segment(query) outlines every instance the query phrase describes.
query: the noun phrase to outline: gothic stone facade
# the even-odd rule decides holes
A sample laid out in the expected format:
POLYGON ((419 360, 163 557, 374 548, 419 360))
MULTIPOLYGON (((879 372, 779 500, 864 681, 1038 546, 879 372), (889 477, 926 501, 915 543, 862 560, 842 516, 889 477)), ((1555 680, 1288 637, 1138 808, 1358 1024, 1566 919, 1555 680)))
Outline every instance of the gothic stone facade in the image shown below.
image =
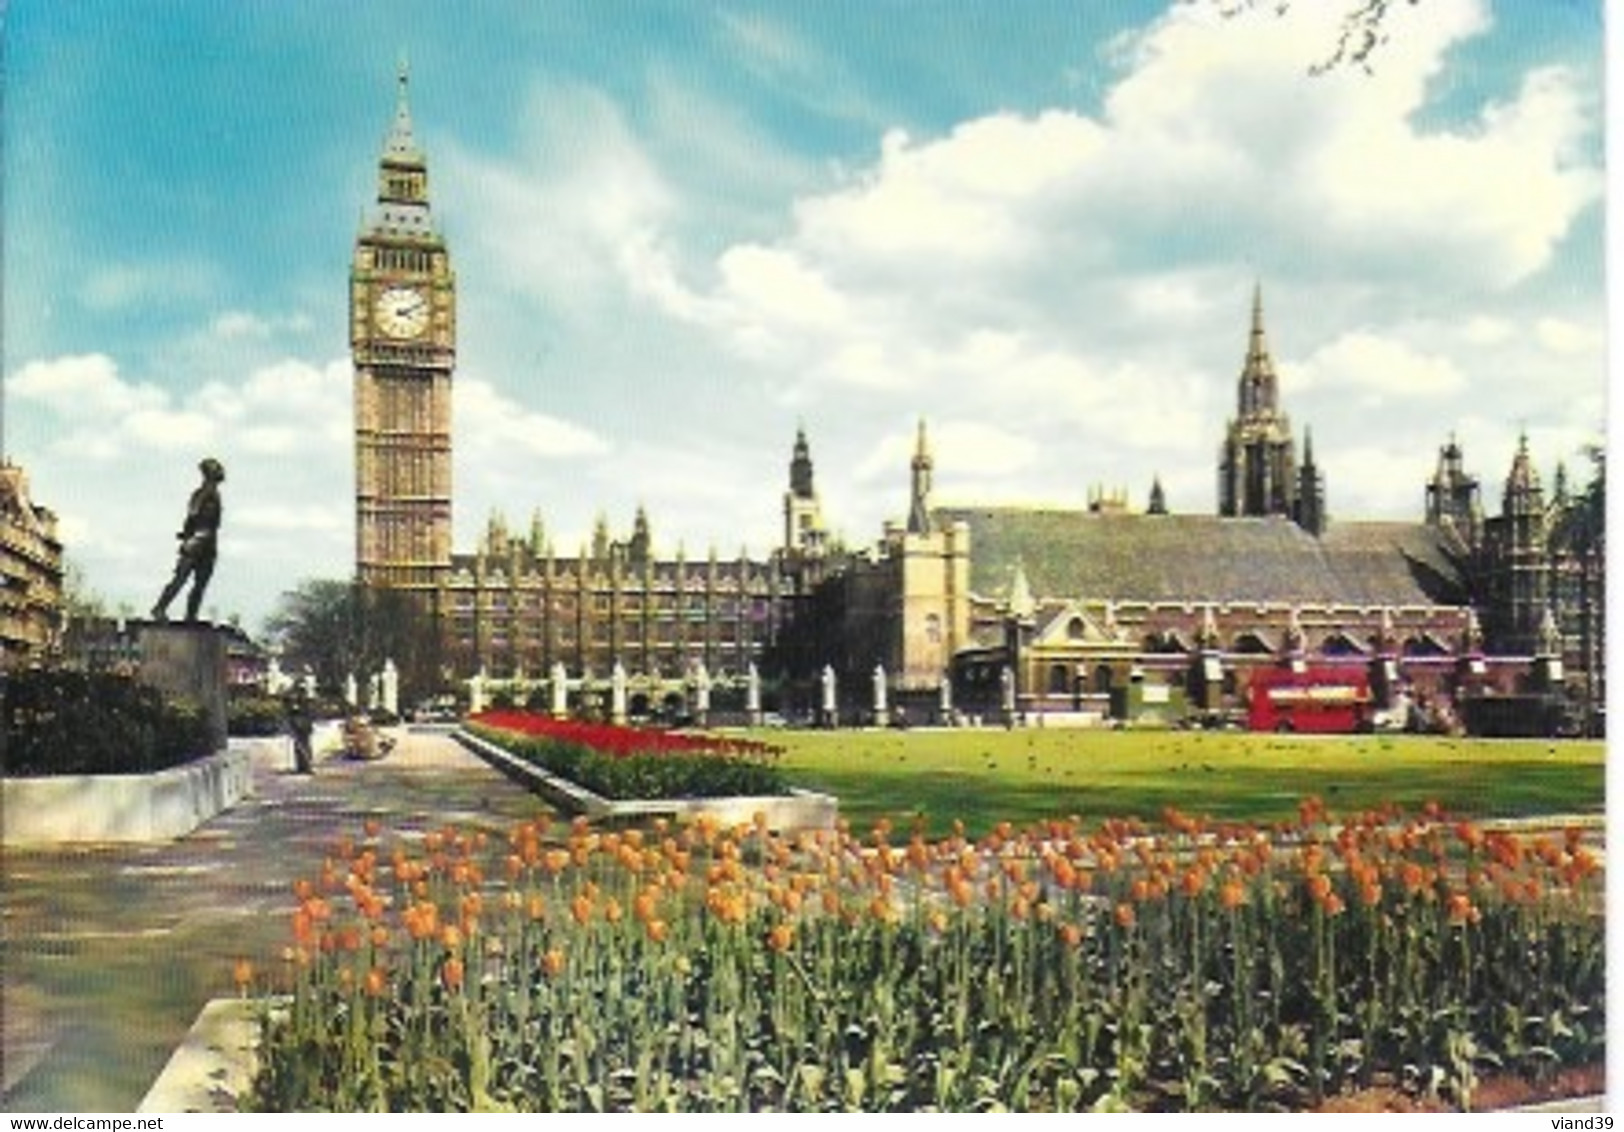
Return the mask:
POLYGON ((1325 484, 1305 432, 1300 461, 1281 404, 1258 292, 1233 417, 1218 455, 1218 515, 1170 515, 1158 481, 1143 515, 1101 492, 1086 508, 934 507, 929 499, 931 463, 922 428, 906 525, 889 528, 879 546, 818 585, 776 652, 799 682, 800 703, 811 699, 819 665, 835 666, 861 718, 867 668, 884 665, 929 718, 949 702, 960 711, 998 716, 1009 701, 1021 713, 1096 714, 1122 710, 1124 694, 1156 689, 1153 699, 1195 710, 1237 704, 1257 668, 1294 662, 1359 667, 1383 698, 1403 688, 1426 704, 1529 693, 1554 678, 1579 714, 1604 702, 1604 553, 1598 509, 1561 489, 1546 503, 1524 441, 1511 463, 1498 517, 1487 518, 1454 439, 1443 448, 1416 522, 1330 521, 1325 484), (940 638, 952 642, 939 674, 926 671, 938 656, 921 647, 940 638))
POLYGON ((417 593, 433 615, 447 678, 543 676, 556 664, 589 679, 622 664, 644 696, 675 696, 698 665, 723 678, 757 667, 787 710, 812 711, 823 670, 834 669, 849 716, 860 718, 881 668, 900 703, 929 718, 950 697, 992 708, 1003 669, 1013 672, 1019 704, 1040 711, 1102 711, 1126 685, 1179 686, 1194 667, 1212 676, 1203 697, 1239 695, 1249 670, 1290 657, 1364 664, 1435 697, 1526 687, 1533 656, 1559 654, 1571 685, 1601 702, 1603 560, 1597 518, 1561 492, 1547 504, 1523 446, 1508 477, 1500 517, 1487 519, 1453 440, 1444 450, 1418 523, 1330 522, 1324 484, 1306 431, 1299 456, 1265 336, 1261 291, 1256 292, 1236 408, 1218 452, 1218 515, 1170 515, 1158 482, 1146 514, 1131 514, 1118 498, 1073 511, 933 505, 933 457, 921 422, 905 520, 860 554, 834 544, 823 521, 805 430, 797 431, 783 501, 784 543, 765 558, 658 556, 641 511, 628 539, 611 539, 602 521, 591 548, 558 556, 535 521, 528 536, 512 536, 498 517, 474 553, 451 551, 451 391, 456 355, 455 282, 447 247, 430 218, 426 159, 414 139, 403 73, 396 112, 379 165, 377 209, 355 245, 350 302, 355 378, 357 577, 364 584, 417 593))
POLYGON ((556 663, 573 675, 606 680, 616 663, 652 688, 668 689, 687 680, 700 666, 719 680, 735 679, 762 661, 766 644, 779 629, 789 580, 776 560, 689 558, 681 552, 665 559, 654 555, 646 517, 640 510, 630 539, 612 541, 601 519, 592 546, 571 557, 555 554, 537 519, 525 537, 511 535, 500 517, 493 517, 481 546, 474 554, 454 556, 442 593, 446 642, 453 670, 466 676, 481 671, 494 679, 545 678, 556 663))

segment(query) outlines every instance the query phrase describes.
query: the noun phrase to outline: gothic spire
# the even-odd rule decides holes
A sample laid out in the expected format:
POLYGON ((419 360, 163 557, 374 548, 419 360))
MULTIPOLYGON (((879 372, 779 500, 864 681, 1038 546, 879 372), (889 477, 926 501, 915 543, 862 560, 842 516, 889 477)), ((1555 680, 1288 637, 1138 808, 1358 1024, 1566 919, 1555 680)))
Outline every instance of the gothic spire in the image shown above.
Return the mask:
POLYGON ((1260 283, 1255 283, 1248 348, 1239 385, 1239 413, 1243 419, 1259 414, 1272 413, 1277 409, 1278 399, 1277 379, 1273 361, 1269 351, 1265 333, 1260 283))
POLYGON ((1306 532, 1317 537, 1323 535, 1326 526, 1325 503, 1325 480, 1314 460, 1311 428, 1304 426, 1303 459, 1298 471, 1297 496, 1295 506, 1295 520, 1306 532))
POLYGON ((435 235, 430 216, 426 158, 415 140, 408 100, 409 73, 403 60, 397 73, 397 106, 378 169, 378 208, 372 227, 380 233, 424 240, 433 239, 435 235))
POLYGON ((1153 481, 1148 502, 1147 513, 1154 515, 1166 515, 1167 511, 1165 492, 1157 472, 1153 477, 1153 481))
POLYGON ((1531 509, 1540 503, 1542 495, 1538 476, 1529 454, 1526 430, 1519 434, 1518 448, 1505 484, 1504 497, 1504 510, 1509 512, 1526 508, 1531 509))
POLYGON ((916 451, 911 463, 911 498, 907 532, 913 534, 928 534, 931 530, 929 511, 933 461, 929 451, 925 421, 921 418, 918 425, 916 451))
POLYGON ((397 104, 395 116, 385 146, 385 157, 403 163, 422 163, 422 154, 415 142, 408 100, 409 68, 403 57, 397 68, 397 104))
POLYGON ((628 556, 634 564, 641 565, 646 564, 651 557, 652 547, 651 533, 645 507, 640 502, 635 515, 632 535, 628 543, 628 556))

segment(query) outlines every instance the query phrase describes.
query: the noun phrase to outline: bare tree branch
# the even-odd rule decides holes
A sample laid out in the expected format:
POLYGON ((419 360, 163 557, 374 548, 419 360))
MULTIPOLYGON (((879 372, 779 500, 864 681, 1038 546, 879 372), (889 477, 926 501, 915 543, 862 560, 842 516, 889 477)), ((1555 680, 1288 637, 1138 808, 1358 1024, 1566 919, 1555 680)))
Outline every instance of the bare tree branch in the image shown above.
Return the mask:
MULTIPOLYGON (((1342 66, 1354 66, 1373 74, 1371 59, 1390 39, 1384 25, 1391 9, 1398 0, 1349 0, 1349 6, 1343 17, 1337 41, 1330 55, 1308 67, 1310 74, 1321 75, 1342 66)), ((1260 7, 1272 8, 1277 17, 1285 15, 1290 9, 1292 0, 1213 0, 1221 16, 1229 18, 1260 7)), ((1411 6, 1417 6, 1422 0, 1401 0, 1411 6)))

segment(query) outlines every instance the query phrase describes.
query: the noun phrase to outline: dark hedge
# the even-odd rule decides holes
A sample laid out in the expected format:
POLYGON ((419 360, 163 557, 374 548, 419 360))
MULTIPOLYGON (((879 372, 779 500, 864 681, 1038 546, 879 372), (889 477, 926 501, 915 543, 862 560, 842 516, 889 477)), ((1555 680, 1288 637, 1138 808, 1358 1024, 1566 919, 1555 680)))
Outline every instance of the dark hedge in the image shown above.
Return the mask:
POLYGON ((3 773, 10 778, 59 775, 151 773, 213 754, 207 720, 196 707, 166 701, 160 693, 123 675, 62 670, 31 670, 7 674, 0 689, 5 737, 3 773))
POLYGON ((227 714, 227 730, 229 735, 243 737, 263 737, 287 734, 287 707, 281 699, 265 696, 245 695, 232 698, 228 703, 227 714))

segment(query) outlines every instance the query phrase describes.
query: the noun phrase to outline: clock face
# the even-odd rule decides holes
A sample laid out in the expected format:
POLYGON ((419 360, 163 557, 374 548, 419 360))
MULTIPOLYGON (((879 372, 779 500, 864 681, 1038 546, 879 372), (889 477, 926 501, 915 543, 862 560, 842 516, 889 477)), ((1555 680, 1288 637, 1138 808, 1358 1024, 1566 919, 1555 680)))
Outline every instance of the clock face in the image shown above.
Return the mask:
POLYGON ((375 307, 377 327, 387 336, 401 339, 418 337, 427 329, 429 323, 430 305, 426 292, 412 287, 392 287, 380 292, 375 307))

